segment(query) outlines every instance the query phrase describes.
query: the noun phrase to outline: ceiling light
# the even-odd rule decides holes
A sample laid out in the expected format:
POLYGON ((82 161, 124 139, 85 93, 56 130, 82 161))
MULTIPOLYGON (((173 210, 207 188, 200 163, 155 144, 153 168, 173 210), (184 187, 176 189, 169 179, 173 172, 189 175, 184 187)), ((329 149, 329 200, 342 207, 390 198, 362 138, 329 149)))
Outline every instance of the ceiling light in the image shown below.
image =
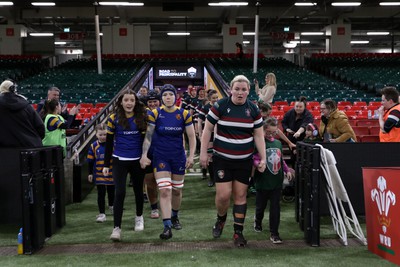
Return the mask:
POLYGON ((315 6, 318 4, 314 2, 297 2, 293 5, 298 6, 315 6))
POLYGON ((379 4, 382 6, 400 6, 400 2, 380 2, 379 4))
POLYGON ((254 37, 255 33, 256 32, 243 32, 243 35, 249 36, 253 35, 254 37))
POLYGON ((334 2, 330 5, 335 6, 360 6, 361 4, 361 2, 334 2))
POLYGON ((316 36, 319 36, 324 35, 324 32, 302 32, 301 35, 310 36, 314 36, 312 35, 316 36))
POLYGON ((367 32, 367 35, 388 35, 391 33, 387 32, 367 32))
POLYGON ((359 41, 355 40, 350 42, 352 44, 367 44, 370 42, 367 40, 357 40, 359 41))
POLYGON ((12 6, 13 4, 13 2, 5 1, 6 2, 2 1, 4 2, 0 2, 0 6, 12 6))
POLYGON ((63 41, 57 41, 53 43, 56 45, 66 45, 67 42, 63 41))
POLYGON ((54 34, 52 33, 29 33, 30 36, 37 37, 47 37, 54 36, 54 34))
POLYGON ((211 4, 211 2, 207 4, 210 6, 247 6, 248 4, 248 2, 212 2, 211 4))
POLYGON ((144 4, 145 3, 135 2, 99 2, 99 5, 108 6, 143 6, 144 4))
POLYGON ((243 44, 250 44, 250 41, 243 41, 243 44))
POLYGON ((167 35, 172 36, 187 36, 191 34, 188 32, 168 32, 167 35))
POLYGON ((57 5, 53 2, 32 2, 31 4, 34 6, 54 6, 57 5))
POLYGON ((310 41, 304 41, 306 40, 302 41, 290 41, 290 43, 294 43, 299 44, 299 43, 304 44, 310 44, 310 41))

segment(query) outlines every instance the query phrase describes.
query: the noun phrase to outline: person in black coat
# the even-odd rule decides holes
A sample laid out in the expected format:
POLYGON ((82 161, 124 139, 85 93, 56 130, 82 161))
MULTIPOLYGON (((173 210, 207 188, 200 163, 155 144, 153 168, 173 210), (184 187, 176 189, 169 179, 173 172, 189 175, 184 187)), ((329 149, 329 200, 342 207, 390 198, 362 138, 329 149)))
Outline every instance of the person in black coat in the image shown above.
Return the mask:
POLYGON ((309 123, 313 123, 314 120, 311 112, 306 109, 306 98, 303 96, 296 100, 294 108, 286 112, 282 121, 282 125, 283 131, 288 137, 291 142, 295 143, 304 139, 305 135, 306 128, 309 123))
POLYGON ((45 134, 45 128, 42 120, 38 114, 28 102, 25 97, 16 93, 16 84, 9 80, 5 80, 0 86, 0 123, 3 127, 0 133, 0 147, 10 147, 27 148, 42 147, 42 140, 45 134))

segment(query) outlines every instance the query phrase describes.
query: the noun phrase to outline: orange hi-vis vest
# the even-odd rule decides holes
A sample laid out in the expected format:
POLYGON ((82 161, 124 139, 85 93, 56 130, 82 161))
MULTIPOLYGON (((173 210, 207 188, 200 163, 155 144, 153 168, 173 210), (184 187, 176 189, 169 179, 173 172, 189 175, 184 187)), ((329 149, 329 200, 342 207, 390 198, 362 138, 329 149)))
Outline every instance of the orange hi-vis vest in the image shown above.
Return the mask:
MULTIPOLYGON (((380 140, 380 142, 400 142, 400 128, 394 127, 389 131, 391 132, 387 133, 383 133, 381 130, 379 134, 380 140)), ((385 123, 388 118, 391 111, 395 109, 399 110, 400 112, 400 104, 398 104, 396 105, 390 109, 384 114, 384 119, 385 123)))

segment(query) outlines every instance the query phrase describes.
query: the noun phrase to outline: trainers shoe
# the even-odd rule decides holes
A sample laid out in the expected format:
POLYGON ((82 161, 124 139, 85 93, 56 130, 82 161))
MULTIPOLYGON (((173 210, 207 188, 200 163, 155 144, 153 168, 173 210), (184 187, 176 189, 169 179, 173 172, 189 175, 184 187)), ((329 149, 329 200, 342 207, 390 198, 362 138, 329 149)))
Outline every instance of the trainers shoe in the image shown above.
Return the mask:
POLYGON ((217 221, 213 227, 212 234, 214 238, 219 238, 221 235, 222 234, 225 222, 221 221, 217 219, 217 221))
POLYGON ((172 228, 176 230, 180 230, 182 229, 182 225, 181 225, 178 217, 177 216, 173 216, 172 218, 171 216, 172 228))
POLYGON ((111 236, 110 237, 111 240, 116 241, 120 241, 121 239, 121 229, 119 227, 115 227, 112 232, 111 236))
POLYGON ((213 187, 214 186, 214 182, 213 181, 209 181, 208 183, 208 187, 213 187))
POLYGON ((159 210, 157 209, 153 209, 151 212, 150 217, 153 219, 158 219, 160 215, 159 214, 159 210))
POLYGON ((172 229, 169 227, 164 227, 164 228, 163 232, 160 235, 160 239, 166 240, 172 238, 172 229))
POLYGON ((134 231, 143 231, 144 229, 144 221, 143 216, 136 216, 135 220, 135 224, 134 231))
POLYGON ((149 202, 148 197, 146 193, 143 194, 144 199, 144 203, 148 203, 149 202))
POLYGON ((110 215, 113 215, 113 206, 109 206, 110 215))
POLYGON ((238 247, 245 247, 247 245, 247 241, 244 237, 242 233, 243 232, 235 232, 233 237, 234 241, 234 244, 238 247))
POLYGON ((96 222, 101 223, 106 221, 106 215, 103 213, 102 213, 96 216, 96 222))
POLYGON ((270 241, 271 240, 273 244, 281 244, 283 242, 281 238, 280 239, 279 235, 271 235, 270 237, 270 241))
POLYGON ((254 222, 254 228, 255 232, 262 232, 262 223, 259 221, 255 219, 254 222))

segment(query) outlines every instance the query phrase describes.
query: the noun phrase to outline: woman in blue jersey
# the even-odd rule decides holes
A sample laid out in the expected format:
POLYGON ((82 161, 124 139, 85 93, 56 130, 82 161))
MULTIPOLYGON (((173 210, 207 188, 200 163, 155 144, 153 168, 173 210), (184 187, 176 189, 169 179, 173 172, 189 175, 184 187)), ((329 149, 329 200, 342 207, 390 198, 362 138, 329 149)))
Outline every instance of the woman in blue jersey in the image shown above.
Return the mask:
POLYGON ((178 214, 181 204, 185 170, 193 165, 196 142, 194 128, 191 115, 188 111, 175 106, 177 92, 173 85, 165 84, 161 91, 161 98, 163 106, 156 109, 151 112, 148 119, 149 122, 143 146, 143 153, 140 162, 143 168, 151 164, 155 171, 155 177, 160 194, 160 206, 162 214, 164 229, 160 236, 161 239, 168 239, 172 237, 172 232, 171 228, 178 230, 182 229, 178 216, 178 214), (148 151, 152 142, 152 136, 155 131, 157 135, 157 141, 154 147, 152 161, 147 156, 148 151), (189 156, 186 158, 183 142, 183 134, 185 131, 189 140, 189 156))
POLYGON ((246 196, 252 169, 252 157, 255 146, 260 153, 260 162, 258 166, 258 171, 263 172, 266 166, 265 144, 263 135, 262 120, 261 114, 257 106, 247 99, 250 88, 250 82, 244 75, 237 75, 231 82, 230 87, 232 95, 218 101, 210 110, 207 116, 201 140, 200 164, 204 167, 208 167, 209 159, 207 152, 208 144, 215 125, 217 125, 213 144, 214 156, 213 154, 214 173, 216 185, 216 193, 215 202, 217 210, 217 221, 213 228, 212 233, 215 239, 221 236, 227 216, 231 195, 233 196, 234 237, 234 245, 242 247, 247 244, 242 232, 247 208, 247 203, 246 196))
POLYGON ((133 90, 127 89, 121 93, 116 102, 115 111, 109 117, 107 121, 107 133, 103 172, 104 176, 108 176, 111 159, 112 157, 113 169, 112 173, 115 186, 114 215, 114 228, 112 233, 110 239, 114 241, 121 241, 121 223, 123 212, 123 208, 126 190, 126 180, 128 172, 133 179, 133 188, 135 195, 136 208, 135 231, 141 231, 144 229, 143 210, 143 205, 144 201, 143 194, 143 183, 145 172, 141 167, 139 161, 142 153, 143 133, 147 126, 146 118, 147 116, 144 104, 140 102, 136 94, 133 90))

